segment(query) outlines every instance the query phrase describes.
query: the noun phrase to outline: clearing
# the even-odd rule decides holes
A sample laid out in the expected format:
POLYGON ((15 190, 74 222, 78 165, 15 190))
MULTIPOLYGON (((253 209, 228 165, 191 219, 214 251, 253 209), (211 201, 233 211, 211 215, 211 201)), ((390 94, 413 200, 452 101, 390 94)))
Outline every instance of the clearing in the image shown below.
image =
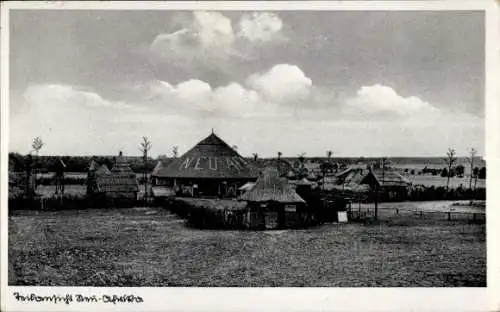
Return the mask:
POLYGON ((183 221, 163 208, 133 208, 129 209, 93 209, 74 211, 45 212, 27 211, 12 212, 9 218, 9 285, 71 286, 248 286, 320 286, 337 287, 380 286, 390 287, 407 286, 419 287, 486 286, 486 262, 485 225, 461 221, 448 221, 412 218, 403 220, 401 216, 369 224, 329 224, 305 230, 264 231, 199 230, 186 227, 183 221))

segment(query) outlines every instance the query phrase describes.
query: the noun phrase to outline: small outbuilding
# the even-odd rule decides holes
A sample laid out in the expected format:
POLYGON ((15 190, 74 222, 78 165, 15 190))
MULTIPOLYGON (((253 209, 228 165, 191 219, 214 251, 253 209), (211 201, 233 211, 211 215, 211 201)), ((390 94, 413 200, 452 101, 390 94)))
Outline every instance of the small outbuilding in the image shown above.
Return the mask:
POLYGON ((266 168, 260 175, 252 188, 239 197, 240 200, 248 201, 246 215, 248 227, 253 228, 276 229, 290 227, 301 226, 305 218, 305 209, 306 203, 295 191, 293 186, 289 184, 285 177, 281 177, 277 168, 266 168))
POLYGON ((136 175, 132 170, 122 153, 120 152, 111 170, 110 170, 104 165, 99 168, 96 162, 93 159, 89 167, 88 178, 88 187, 87 192, 89 196, 104 198, 107 203, 121 205, 133 205, 137 199, 137 195, 139 190, 136 175))

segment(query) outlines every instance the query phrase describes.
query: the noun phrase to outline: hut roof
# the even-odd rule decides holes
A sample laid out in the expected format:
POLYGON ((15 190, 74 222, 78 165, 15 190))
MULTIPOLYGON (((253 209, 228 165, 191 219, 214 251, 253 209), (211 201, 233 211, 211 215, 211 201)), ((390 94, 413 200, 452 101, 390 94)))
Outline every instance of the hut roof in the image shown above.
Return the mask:
POLYGON ((295 191, 292 186, 288 183, 287 179, 279 176, 279 171, 275 168, 267 168, 259 177, 256 182, 254 187, 239 197, 242 200, 257 202, 261 202, 274 201, 284 203, 303 203, 305 202, 295 191))
POLYGON ((133 173, 133 172, 128 163, 123 155, 123 154, 120 150, 119 156, 116 158, 115 163, 112 168, 111 171, 113 173, 133 173))
POLYGON ((88 170, 90 171, 94 171, 96 170, 98 165, 96 161, 93 158, 90 163, 89 168, 88 170))
POLYGON ((361 169, 351 167, 337 174, 337 178, 346 186, 350 188, 355 188, 355 185, 365 184, 373 186, 375 185, 382 186, 407 186, 411 184, 408 179, 391 169, 385 169, 383 173, 381 169, 361 169))
POLYGON ((111 172, 105 164, 103 164, 98 170, 97 168, 96 174, 99 175, 103 175, 110 174, 111 172))
POLYGON ((162 162, 163 161, 158 161, 156 165, 151 173, 152 176, 156 175, 160 170, 164 168, 164 166, 162 162))
POLYGON ((116 158, 114 166, 111 170, 104 164, 96 170, 98 165, 95 161, 92 161, 91 166, 96 172, 96 178, 95 182, 99 192, 121 192, 125 193, 134 192, 138 192, 138 185, 135 172, 133 172, 123 156, 124 155, 120 152, 119 156, 116 158))
POLYGON ((394 170, 389 168, 382 171, 382 169, 372 169, 371 171, 380 184, 380 185, 385 186, 406 186, 412 183, 405 177, 394 170))
POLYGON ((257 178, 259 170, 252 161, 242 157, 226 143, 213 133, 201 141, 179 158, 176 159, 153 175, 158 177, 179 178, 224 178, 229 179, 234 178, 253 179, 257 178))

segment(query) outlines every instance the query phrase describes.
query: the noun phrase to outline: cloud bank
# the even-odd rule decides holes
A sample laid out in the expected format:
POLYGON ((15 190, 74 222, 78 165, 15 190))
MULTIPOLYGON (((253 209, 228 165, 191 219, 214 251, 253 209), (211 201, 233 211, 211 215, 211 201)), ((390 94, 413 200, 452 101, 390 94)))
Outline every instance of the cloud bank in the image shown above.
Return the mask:
MULTIPOLYGON (((109 101, 93 91, 64 85, 35 85, 25 89, 24 98, 30 110, 11 119, 11 145, 14 150, 25 151, 32 137, 41 135, 47 142, 46 153, 108 154, 110 149, 123 150, 132 154, 138 153, 132 138, 148 134, 153 140, 158 154, 167 153, 173 145, 179 145, 184 151, 214 128, 225 138, 240 147, 240 151, 247 155, 256 152, 263 156, 273 156, 278 150, 291 157, 305 151, 308 155, 324 155, 323 149, 334 149, 337 155, 354 156, 391 155, 395 156, 440 155, 450 146, 463 151, 471 144, 483 143, 484 121, 477 117, 463 113, 444 111, 415 96, 403 96, 390 86, 380 84, 361 86, 355 94, 343 99, 337 98, 331 90, 315 84, 297 65, 277 64, 267 70, 251 74, 241 82, 234 82, 221 86, 213 86, 203 80, 191 79, 175 84, 157 80, 136 86, 133 90, 138 96, 133 100, 109 101)), ((226 29, 227 25, 215 23, 214 29, 226 29)))
POLYGON ((182 28, 170 33, 162 33, 156 36, 149 48, 151 53, 165 62, 179 66, 197 67, 201 66, 206 68, 219 70, 229 66, 228 62, 238 62, 244 60, 251 59, 255 53, 267 45, 287 41, 286 37, 282 32, 282 21, 278 16, 272 13, 263 12, 243 15, 238 23, 234 23, 231 19, 218 12, 197 11, 192 13, 192 17, 182 28))

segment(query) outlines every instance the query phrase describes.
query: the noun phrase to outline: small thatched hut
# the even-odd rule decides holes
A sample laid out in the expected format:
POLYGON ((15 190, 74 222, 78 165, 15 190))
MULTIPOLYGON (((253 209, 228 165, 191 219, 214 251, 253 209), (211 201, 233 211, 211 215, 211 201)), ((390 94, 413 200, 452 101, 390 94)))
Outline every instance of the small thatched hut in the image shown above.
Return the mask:
POLYGON ((252 228, 259 228, 274 229, 300 225, 302 223, 305 211, 305 202, 295 191, 292 185, 289 184, 286 178, 280 176, 279 171, 275 168, 266 168, 258 178, 255 184, 251 189, 240 196, 240 200, 248 201, 247 210, 248 225, 252 228))
POLYGON ((104 196, 109 203, 116 204, 132 204, 137 200, 138 186, 136 175, 132 170, 121 152, 120 152, 111 170, 110 170, 104 165, 97 169, 97 164, 93 159, 89 167, 88 178, 88 195, 95 196, 104 196))

